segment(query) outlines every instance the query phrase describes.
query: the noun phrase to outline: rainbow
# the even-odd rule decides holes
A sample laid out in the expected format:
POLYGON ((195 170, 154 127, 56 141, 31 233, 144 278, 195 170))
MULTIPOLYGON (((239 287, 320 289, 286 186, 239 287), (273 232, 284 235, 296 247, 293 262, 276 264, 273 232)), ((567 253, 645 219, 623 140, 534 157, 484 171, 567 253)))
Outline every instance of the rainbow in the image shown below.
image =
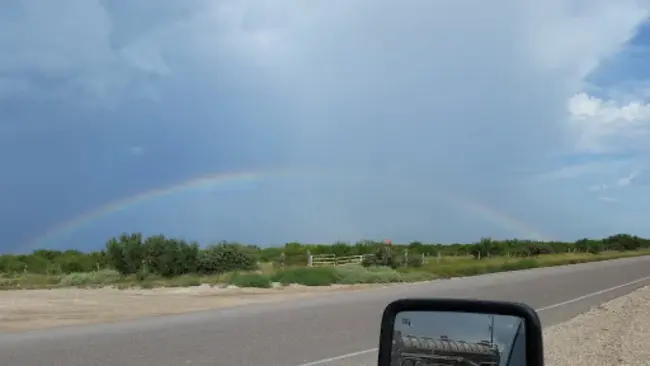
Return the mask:
MULTIPOLYGON (((49 241, 68 235, 78 229, 108 215, 121 212, 138 205, 158 198, 189 190, 212 189, 234 185, 238 186, 242 184, 258 182, 271 176, 279 176, 294 173, 304 176, 306 172, 276 171, 238 172, 210 174, 196 177, 170 185, 149 190, 111 202, 81 214, 51 228, 27 243, 23 248, 29 251, 47 246, 49 241)), ((515 218, 480 203, 457 196, 451 195, 445 195, 454 206, 468 213, 476 216, 529 239, 548 240, 546 236, 541 234, 538 230, 515 218)))
POLYGON ((475 215, 483 219, 493 223, 526 239, 533 240, 547 241, 551 240, 550 237, 541 233, 535 228, 522 221, 476 201, 471 201, 458 196, 451 196, 450 194, 449 198, 454 204, 456 206, 471 214, 475 215))
POLYGON ((70 220, 51 228, 36 238, 28 242, 26 249, 31 250, 39 248, 49 241, 71 233, 78 228, 104 216, 126 210, 132 207, 152 200, 156 198, 173 194, 182 191, 206 188, 211 189, 232 184, 239 184, 249 182, 255 182, 261 180, 262 174, 254 172, 237 172, 233 173, 225 173, 204 175, 174 184, 145 191, 107 204, 81 214, 75 217, 70 220))

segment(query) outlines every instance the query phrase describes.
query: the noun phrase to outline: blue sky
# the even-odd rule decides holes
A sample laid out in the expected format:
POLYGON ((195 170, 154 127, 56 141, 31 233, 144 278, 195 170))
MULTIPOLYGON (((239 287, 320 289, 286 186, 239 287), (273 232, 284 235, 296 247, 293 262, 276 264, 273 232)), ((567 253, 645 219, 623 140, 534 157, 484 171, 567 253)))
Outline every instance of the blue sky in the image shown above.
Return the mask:
POLYGON ((205 242, 224 239, 266 245, 295 240, 306 242, 388 238, 399 241, 471 242, 483 236, 573 240, 622 232, 650 236, 647 218, 650 197, 648 167, 650 120, 650 71, 646 68, 650 30, 646 23, 650 2, 634 0, 453 2, 368 0, 257 0, 128 1, 62 0, 56 2, 21 0, 0 3, 0 167, 0 218, 3 223, 2 252, 28 251, 38 247, 95 249, 101 247, 109 236, 125 231, 166 234, 205 242), (207 183, 191 184, 205 175, 218 176, 207 183))

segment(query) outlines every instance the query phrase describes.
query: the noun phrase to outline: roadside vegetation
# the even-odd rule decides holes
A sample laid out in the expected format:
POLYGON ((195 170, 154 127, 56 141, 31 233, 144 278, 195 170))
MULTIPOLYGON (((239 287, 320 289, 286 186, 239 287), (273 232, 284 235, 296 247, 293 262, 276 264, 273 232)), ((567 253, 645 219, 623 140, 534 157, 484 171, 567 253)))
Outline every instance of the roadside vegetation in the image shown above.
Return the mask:
POLYGON ((202 247, 197 243, 157 235, 144 238, 140 233, 133 233, 110 239, 103 250, 85 253, 77 250, 58 251, 52 250, 37 250, 30 254, 12 255, 0 255, 0 289, 34 289, 39 288, 116 286, 120 288, 137 287, 184 287, 205 284, 211 285, 266 288, 294 284, 313 286, 325 286, 335 284, 354 284, 408 282, 579 263, 645 255, 650 255, 650 240, 625 234, 621 234, 598 240, 584 239, 573 242, 545 242, 514 240, 493 240, 485 238, 474 244, 425 244, 420 242, 386 245, 382 242, 362 241, 353 244, 343 243, 311 245, 296 243, 288 243, 280 247, 260 248, 256 246, 225 242, 202 247), (367 255, 361 264, 326 267, 308 267, 308 255, 331 254, 338 256, 367 255))

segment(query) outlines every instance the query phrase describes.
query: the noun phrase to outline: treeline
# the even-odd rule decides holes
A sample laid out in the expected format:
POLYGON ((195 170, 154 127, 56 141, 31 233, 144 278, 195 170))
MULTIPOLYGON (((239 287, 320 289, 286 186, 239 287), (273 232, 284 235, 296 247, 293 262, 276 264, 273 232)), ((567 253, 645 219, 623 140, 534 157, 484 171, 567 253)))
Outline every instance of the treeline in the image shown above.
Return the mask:
POLYGON ((139 232, 109 239, 103 250, 90 252, 71 250, 61 251, 41 249, 26 255, 0 255, 0 273, 25 273, 54 275, 95 271, 108 268, 114 269, 125 275, 146 276, 153 273, 168 277, 191 273, 202 274, 215 274, 240 270, 253 270, 262 262, 270 262, 278 266, 306 265, 308 255, 331 254, 339 256, 374 254, 378 264, 399 265, 408 251, 408 258, 427 256, 472 256, 478 260, 494 256, 524 257, 567 252, 599 253, 605 251, 631 251, 650 247, 650 240, 626 234, 620 234, 597 240, 583 239, 573 242, 546 242, 519 240, 493 240, 486 238, 471 244, 428 244, 415 241, 408 244, 393 244, 388 247, 382 242, 365 240, 353 244, 338 242, 330 245, 316 244, 286 243, 283 247, 261 248, 257 246, 225 242, 221 242, 202 248, 198 243, 157 235, 144 238, 139 232), (388 256, 389 260, 383 262, 379 260, 388 256))

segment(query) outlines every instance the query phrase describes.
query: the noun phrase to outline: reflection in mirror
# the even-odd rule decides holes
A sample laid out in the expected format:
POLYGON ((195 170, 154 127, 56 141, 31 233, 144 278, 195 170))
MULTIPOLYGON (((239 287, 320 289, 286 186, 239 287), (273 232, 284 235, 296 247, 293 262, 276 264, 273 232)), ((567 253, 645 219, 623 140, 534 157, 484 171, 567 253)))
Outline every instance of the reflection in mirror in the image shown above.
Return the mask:
POLYGON ((502 366, 510 365, 525 366, 525 339, 524 320, 517 317, 501 315, 426 311, 410 311, 397 314, 395 321, 391 354, 391 365, 396 366, 462 365, 473 366, 502 366))

